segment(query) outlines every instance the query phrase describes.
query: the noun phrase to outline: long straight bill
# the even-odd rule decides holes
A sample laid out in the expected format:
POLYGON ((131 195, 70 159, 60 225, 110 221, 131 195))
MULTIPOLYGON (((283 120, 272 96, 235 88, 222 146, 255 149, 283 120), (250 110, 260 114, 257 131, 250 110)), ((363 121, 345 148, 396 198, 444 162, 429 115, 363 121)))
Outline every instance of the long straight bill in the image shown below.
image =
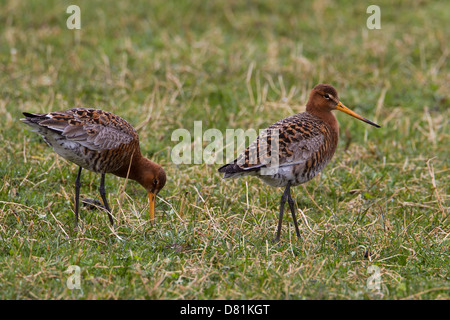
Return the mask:
POLYGON ((369 124, 378 128, 380 127, 379 125, 363 117, 351 110, 345 106, 340 102, 337 105, 337 109, 354 117, 369 124))
POLYGON ((149 192, 148 194, 149 202, 149 210, 150 220, 151 224, 154 224, 155 216, 155 199, 156 197, 154 193, 149 192))

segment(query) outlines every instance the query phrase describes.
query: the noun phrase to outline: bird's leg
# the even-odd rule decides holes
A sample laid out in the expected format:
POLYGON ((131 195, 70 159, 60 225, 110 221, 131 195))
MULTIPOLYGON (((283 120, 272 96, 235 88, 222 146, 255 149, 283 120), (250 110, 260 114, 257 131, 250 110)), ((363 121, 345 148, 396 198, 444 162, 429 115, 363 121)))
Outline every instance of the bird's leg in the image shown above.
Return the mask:
POLYGON ((75 227, 79 226, 78 225, 79 213, 79 199, 81 183, 81 174, 82 168, 80 165, 77 177, 75 181, 75 227))
POLYGON ((295 212, 294 200, 292 199, 290 191, 288 195, 288 201, 287 199, 292 215, 292 216, 294 223, 296 231, 297 237, 300 238, 300 234, 296 217, 295 212))
POLYGON ((276 238, 272 241, 275 242, 279 242, 280 240, 281 229, 283 216, 284 212, 284 206, 288 197, 288 196, 290 193, 290 184, 289 181, 284 192, 281 198, 280 207, 279 220, 278 225, 276 238))
POLYGON ((103 203, 107 211, 108 216, 111 224, 112 225, 114 224, 113 219, 110 212, 112 212, 111 211, 106 198, 105 185, 105 175, 103 172, 101 175, 101 179, 100 184, 99 191, 102 198, 103 203))

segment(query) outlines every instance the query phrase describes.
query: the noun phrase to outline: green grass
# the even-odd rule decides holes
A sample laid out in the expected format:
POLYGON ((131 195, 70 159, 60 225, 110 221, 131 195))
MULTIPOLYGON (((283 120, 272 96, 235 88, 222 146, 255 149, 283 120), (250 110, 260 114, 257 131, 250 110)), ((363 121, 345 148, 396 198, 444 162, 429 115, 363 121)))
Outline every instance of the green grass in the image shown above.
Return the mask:
MULTIPOLYGON (((448 65, 450 5, 444 1, 397 2, 381 1, 381 30, 366 29, 368 2, 332 1, 163 1, 120 2, 80 1, 82 30, 66 29, 67 7, 71 1, 1 1, 0 6, 0 178, 0 299, 450 299, 449 163, 450 69, 448 65), (173 165, 170 156, 172 131, 181 127, 193 132, 193 121, 202 121, 203 129, 261 129, 284 117, 302 111, 310 90, 317 83, 332 83, 338 90, 343 104, 383 126, 378 130, 341 113, 337 115, 341 128, 338 152, 322 174, 307 184, 294 188, 302 239, 297 241, 289 214, 284 218, 281 244, 273 244, 281 190, 268 187, 255 178, 223 180, 217 172, 218 165, 173 165), (160 194, 156 208, 157 222, 154 227, 149 224, 145 190, 131 181, 122 193, 124 179, 107 176, 108 198, 117 221, 114 231, 109 227, 106 214, 82 208, 80 230, 74 230, 73 198, 76 166, 65 161, 46 146, 42 139, 19 121, 22 111, 42 112, 89 105, 114 112, 139 128, 142 152, 164 167, 169 180, 160 194), (82 291, 67 288, 68 267, 79 265, 82 291), (367 287, 372 265, 380 268, 380 290, 367 287)), ((99 176, 84 170, 82 197, 98 198, 99 176)))

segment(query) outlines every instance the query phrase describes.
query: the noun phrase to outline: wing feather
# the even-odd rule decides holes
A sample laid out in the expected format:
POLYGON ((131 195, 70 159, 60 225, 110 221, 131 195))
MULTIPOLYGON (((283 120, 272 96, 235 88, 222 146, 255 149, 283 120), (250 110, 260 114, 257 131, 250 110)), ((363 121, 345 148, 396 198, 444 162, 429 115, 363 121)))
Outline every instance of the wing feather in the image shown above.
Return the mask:
POLYGON ((22 120, 41 131, 47 129, 58 134, 66 140, 75 142, 91 150, 106 150, 118 148, 121 144, 128 144, 138 137, 136 130, 125 120, 111 113, 102 110, 78 108, 61 111, 53 112, 45 114, 39 114, 23 113, 28 117, 22 120))
POLYGON ((263 168, 267 168, 272 166, 285 167, 304 164, 311 158, 313 154, 319 151, 324 142, 324 136, 321 127, 323 123, 319 118, 307 113, 300 113, 276 122, 261 133, 252 144, 248 147, 232 162, 220 168, 219 171, 225 173, 225 178, 258 172, 263 168))

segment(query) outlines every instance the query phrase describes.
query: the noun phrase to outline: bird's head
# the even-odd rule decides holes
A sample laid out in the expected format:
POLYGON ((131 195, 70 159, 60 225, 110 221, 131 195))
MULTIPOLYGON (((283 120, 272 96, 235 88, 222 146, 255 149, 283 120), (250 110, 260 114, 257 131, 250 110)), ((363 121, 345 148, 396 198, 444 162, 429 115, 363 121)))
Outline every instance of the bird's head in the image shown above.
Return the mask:
POLYGON ((379 128, 379 125, 361 116, 350 109, 344 105, 339 99, 337 91, 334 87, 328 84, 318 84, 311 91, 307 105, 307 111, 312 113, 316 113, 329 112, 336 109, 343 112, 348 114, 360 120, 379 128))

